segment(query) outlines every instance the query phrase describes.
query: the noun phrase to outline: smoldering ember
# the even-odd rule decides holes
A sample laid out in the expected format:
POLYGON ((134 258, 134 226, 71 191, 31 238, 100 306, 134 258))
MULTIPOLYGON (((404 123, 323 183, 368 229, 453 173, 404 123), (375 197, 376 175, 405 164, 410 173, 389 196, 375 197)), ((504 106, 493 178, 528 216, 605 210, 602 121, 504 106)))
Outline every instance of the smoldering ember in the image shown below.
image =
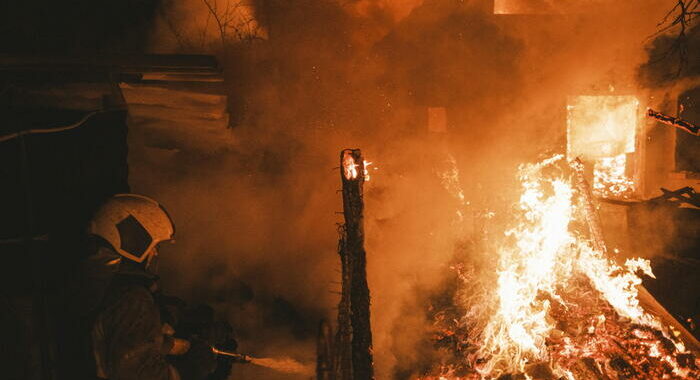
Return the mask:
POLYGON ((91 0, 8 1, 0 9, 0 314, 0 380, 370 380, 603 380, 700 379, 700 70, 700 0, 91 0))

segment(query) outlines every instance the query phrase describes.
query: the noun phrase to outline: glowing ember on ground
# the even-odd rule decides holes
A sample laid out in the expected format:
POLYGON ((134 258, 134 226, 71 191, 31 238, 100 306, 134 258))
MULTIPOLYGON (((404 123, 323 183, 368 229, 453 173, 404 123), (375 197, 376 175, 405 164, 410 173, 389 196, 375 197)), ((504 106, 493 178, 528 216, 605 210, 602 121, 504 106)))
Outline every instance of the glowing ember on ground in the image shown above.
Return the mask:
POLYGON ((509 374, 521 376, 515 378, 564 379, 673 379, 700 378, 695 359, 657 318, 645 312, 639 304, 637 287, 641 282, 640 274, 653 276, 648 260, 632 259, 619 265, 594 249, 585 232, 576 230, 583 220, 580 198, 572 185, 567 165, 560 155, 537 164, 523 165, 520 169, 521 194, 516 213, 514 226, 507 231, 497 255, 495 281, 490 285, 479 279, 484 269, 470 269, 466 263, 455 266, 463 285, 454 298, 455 308, 434 314, 437 345, 451 352, 449 362, 440 364, 430 372, 439 376, 425 379, 497 378, 509 374))

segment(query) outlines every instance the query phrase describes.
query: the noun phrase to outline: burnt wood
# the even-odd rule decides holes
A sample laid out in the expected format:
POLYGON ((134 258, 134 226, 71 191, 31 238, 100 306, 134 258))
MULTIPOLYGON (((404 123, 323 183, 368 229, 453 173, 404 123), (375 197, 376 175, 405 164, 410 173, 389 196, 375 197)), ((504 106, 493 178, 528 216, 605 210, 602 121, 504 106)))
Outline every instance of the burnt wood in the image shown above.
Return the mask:
POLYGON ((369 380, 374 378, 372 348, 372 338, 370 320, 370 294, 367 281, 366 266, 366 252, 364 246, 363 209, 364 163, 360 149, 347 149, 342 151, 340 156, 343 203, 344 225, 340 228, 341 236, 339 244, 339 250, 341 257, 343 278, 341 303, 339 313, 339 340, 340 378, 344 380, 348 379, 359 380, 369 380), (348 356, 347 337, 351 337, 348 356))

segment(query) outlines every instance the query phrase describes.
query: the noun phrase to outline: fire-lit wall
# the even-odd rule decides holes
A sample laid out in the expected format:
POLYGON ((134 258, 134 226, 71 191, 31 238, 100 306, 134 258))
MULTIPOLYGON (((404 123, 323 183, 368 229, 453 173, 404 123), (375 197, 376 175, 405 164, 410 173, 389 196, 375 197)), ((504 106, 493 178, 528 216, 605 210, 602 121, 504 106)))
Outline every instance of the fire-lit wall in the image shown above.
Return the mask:
MULTIPOLYGON (((644 122, 644 136, 643 145, 646 152, 644 159, 643 174, 644 198, 656 197, 662 194, 660 189, 675 190, 688 186, 700 190, 700 170, 697 159, 697 150, 700 139, 685 132, 646 118, 644 122)), ((685 86, 680 88, 673 87, 656 89, 652 94, 649 101, 649 107, 669 115, 679 116, 695 123, 699 122, 700 105, 693 100, 695 96, 699 92, 698 87, 685 86)))
POLYGON ((584 160, 592 170, 592 184, 594 193, 600 196, 618 198, 629 198, 637 191, 636 164, 642 152, 637 152, 639 112, 639 101, 635 96, 625 95, 593 95, 569 97, 567 109, 567 155, 570 160, 577 158, 584 160))
POLYGON ((692 100, 697 89, 682 92, 660 91, 657 96, 651 96, 647 99, 631 95, 585 95, 569 97, 567 104, 567 155, 569 159, 579 157, 589 163, 594 191, 607 198, 628 198, 638 200, 645 200, 662 194, 660 189, 676 190, 686 186, 697 188, 700 184, 699 168, 695 153, 698 139, 690 134, 659 123, 645 117, 646 108, 650 107, 675 116, 680 112, 690 120, 697 119, 700 109, 692 100))

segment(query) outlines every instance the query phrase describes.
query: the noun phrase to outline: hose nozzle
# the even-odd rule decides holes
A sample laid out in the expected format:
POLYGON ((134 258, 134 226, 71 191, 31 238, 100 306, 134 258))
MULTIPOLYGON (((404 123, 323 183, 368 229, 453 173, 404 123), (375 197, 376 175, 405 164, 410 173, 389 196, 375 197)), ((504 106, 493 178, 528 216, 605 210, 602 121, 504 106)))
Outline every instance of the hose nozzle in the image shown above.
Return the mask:
POLYGON ((212 347, 212 350, 215 354, 220 355, 226 356, 232 358, 234 362, 239 363, 250 363, 252 360, 252 358, 246 355, 232 352, 229 352, 217 349, 216 347, 212 347))

